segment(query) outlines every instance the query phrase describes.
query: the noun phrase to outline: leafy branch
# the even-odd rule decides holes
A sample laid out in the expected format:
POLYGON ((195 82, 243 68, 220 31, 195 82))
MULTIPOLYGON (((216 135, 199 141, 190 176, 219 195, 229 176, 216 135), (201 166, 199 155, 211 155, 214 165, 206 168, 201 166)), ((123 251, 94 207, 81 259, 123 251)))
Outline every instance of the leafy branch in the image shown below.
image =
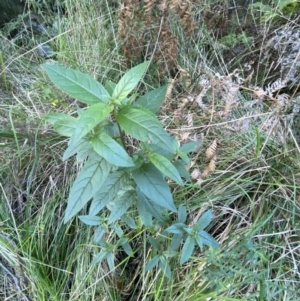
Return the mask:
POLYGON ((166 176, 180 186, 184 185, 184 180, 191 180, 185 166, 189 161, 188 154, 198 148, 200 142, 190 142, 178 147, 178 142, 167 133, 155 115, 165 98, 167 86, 160 87, 142 95, 131 94, 144 75, 149 62, 144 62, 125 73, 117 84, 109 81, 104 86, 91 77, 78 71, 53 64, 44 64, 43 67, 49 77, 59 88, 87 105, 85 109, 80 111, 76 117, 61 113, 48 113, 42 117, 52 125, 59 134, 69 138, 68 145, 63 155, 63 161, 74 155, 84 164, 70 190, 64 220, 66 224, 90 202, 89 214, 79 216, 80 220, 87 225, 96 227, 94 241, 101 247, 101 251, 94 257, 94 264, 106 260, 111 270, 114 269, 114 253, 120 246, 130 257, 133 253, 128 239, 119 225, 120 222, 125 223, 130 229, 138 230, 136 220, 149 231, 156 224, 163 226, 165 230, 158 240, 151 236, 147 237, 155 252, 145 268, 146 271, 158 266, 169 279, 172 275, 169 262, 177 253, 177 250, 184 241, 179 264, 184 264, 191 256, 197 244, 202 251, 204 245, 211 247, 218 247, 218 243, 204 230, 212 220, 212 210, 207 211, 192 228, 188 226, 186 208, 181 204, 177 210, 166 176), (107 242, 104 237, 111 228, 118 237, 117 243, 107 242), (133 153, 129 152, 126 136, 134 138, 138 141, 133 153), (178 221, 172 224, 169 215, 169 211, 178 214, 178 221), (171 238, 171 244, 169 250, 163 250, 162 244, 171 238), (137 208, 138 217, 131 213, 137 208))

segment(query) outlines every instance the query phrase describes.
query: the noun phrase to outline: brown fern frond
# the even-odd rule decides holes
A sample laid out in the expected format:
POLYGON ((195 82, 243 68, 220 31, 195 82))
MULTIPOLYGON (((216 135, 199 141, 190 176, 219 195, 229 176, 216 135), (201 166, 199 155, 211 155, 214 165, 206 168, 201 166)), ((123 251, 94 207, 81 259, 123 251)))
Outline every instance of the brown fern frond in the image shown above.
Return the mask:
POLYGON ((171 69, 175 68, 176 65, 175 62, 177 54, 178 39, 173 35, 169 28, 167 23, 165 21, 162 26, 161 31, 159 38, 159 46, 158 50, 156 54, 156 60, 159 64, 161 68, 161 73, 171 69))
POLYGON ((183 28, 188 34, 192 33, 195 27, 195 25, 193 16, 191 8, 191 2, 187 0, 174 0, 176 1, 172 1, 171 8, 175 10, 176 14, 180 17, 181 21, 181 24, 183 28))
POLYGON ((175 61, 176 61, 178 42, 177 38, 171 32, 167 18, 171 0, 142 0, 124 0, 121 7, 118 19, 119 26, 118 31, 119 35, 122 40, 122 49, 125 56, 130 60, 139 60, 142 54, 145 56, 151 56, 157 64, 159 74, 167 73, 165 71, 175 70, 176 66, 175 61), (160 9, 154 9, 158 7, 160 9))
POLYGON ((124 0, 121 6, 118 18, 118 34, 122 41, 122 48, 124 55, 127 59, 139 59, 140 56, 143 49, 144 48, 140 45, 144 45, 143 28, 140 27, 141 11, 140 13, 140 0, 124 0))
POLYGON ((119 36, 123 39, 126 37, 130 27, 131 21, 133 19, 134 13, 134 9, 135 5, 139 2, 136 0, 125 0, 121 5, 120 11, 118 17, 118 32, 119 36))
POLYGON ((170 4, 169 0, 161 0, 163 1, 159 4, 158 5, 159 10, 163 12, 167 11, 169 8, 170 4))
POLYGON ((239 85, 233 83, 229 83, 227 89, 225 96, 224 94, 225 102, 225 106, 223 114, 224 117, 228 117, 228 116, 231 112, 231 110, 234 104, 236 104, 237 100, 237 94, 239 90, 239 85))
POLYGON ((190 128, 194 127, 194 122, 193 113, 190 113, 190 112, 186 115, 186 120, 189 128, 190 126, 190 128))
POLYGON ((217 139, 214 139, 214 140, 208 148, 206 149, 205 156, 207 160, 211 160, 216 154, 217 146, 217 139))
POLYGON ((206 95, 207 93, 211 88, 212 87, 210 81, 205 77, 206 78, 202 78, 199 83, 200 88, 202 88, 201 92, 196 96, 195 100, 198 104, 203 110, 207 110, 207 108, 205 104, 203 103, 203 99, 206 95))
POLYGON ((165 98, 166 100, 170 100, 172 97, 172 91, 176 82, 176 79, 171 79, 170 78, 168 87, 167 89, 165 98))
POLYGON ((191 84, 190 74, 189 74, 188 70, 186 70, 180 67, 178 67, 178 72, 180 75, 180 80, 183 81, 185 88, 188 88, 191 84))
POLYGON ((130 14, 127 9, 124 3, 122 3, 118 18, 118 33, 119 35, 122 39, 126 37, 126 23, 128 18, 130 14))
POLYGON ((156 0, 144 0, 144 9, 145 13, 144 17, 146 22, 146 24, 152 23, 151 22, 152 17, 151 16, 153 8, 155 1, 156 0))
POLYGON ((178 106, 178 107, 174 112, 174 120, 179 123, 180 122, 182 118, 184 106, 185 107, 189 101, 187 98, 183 98, 181 101, 181 102, 178 106))
POLYGON ((194 30, 195 26, 194 19, 193 15, 190 9, 186 9, 180 17, 181 17, 181 22, 182 28, 188 33, 186 34, 191 34, 194 30))
POLYGON ((201 178, 203 179, 207 177, 215 170, 216 166, 216 156, 213 156, 210 161, 207 167, 205 168, 201 174, 201 178))
POLYGON ((177 10, 178 6, 179 8, 179 2, 180 4, 181 0, 171 0, 170 7, 170 9, 177 10))
POLYGON ((185 0, 176 0, 178 1, 174 1, 174 5, 173 6, 176 12, 182 20, 182 18, 183 16, 188 9, 189 7, 189 1, 185 0))

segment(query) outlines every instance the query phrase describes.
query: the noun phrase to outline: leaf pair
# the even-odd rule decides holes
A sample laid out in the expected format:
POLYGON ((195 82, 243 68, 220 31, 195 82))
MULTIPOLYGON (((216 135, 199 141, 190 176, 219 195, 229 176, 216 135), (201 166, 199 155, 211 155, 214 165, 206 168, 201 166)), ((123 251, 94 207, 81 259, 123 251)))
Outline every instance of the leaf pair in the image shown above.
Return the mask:
MULTIPOLYGON (((185 209, 181 207, 178 214, 178 222, 167 228, 166 231, 174 234, 178 237, 186 237, 185 242, 182 249, 180 261, 181 265, 185 263, 191 256, 194 251, 196 243, 203 251, 203 245, 210 247, 219 247, 218 242, 209 234, 203 230, 210 224, 212 217, 212 210, 206 211, 192 228, 190 228, 184 224, 184 217, 186 217, 185 209)), ((176 247, 180 246, 178 244, 176 247)))
POLYGON ((170 251, 172 252, 168 251, 160 252, 161 247, 159 242, 154 238, 148 235, 148 239, 154 250, 159 253, 151 259, 146 265, 145 267, 145 271, 148 271, 152 269, 157 265, 159 266, 159 267, 167 278, 171 279, 172 277, 171 270, 170 266, 168 262, 168 259, 174 257, 176 254, 176 252, 170 251))
POLYGON ((44 115, 43 118, 48 122, 53 125, 55 130, 60 134, 64 136, 71 137, 69 144, 69 146, 76 146, 80 140, 88 134, 92 130, 111 113, 113 109, 113 105, 108 105, 104 103, 98 103, 92 105, 82 112, 78 118, 73 117, 66 114, 60 113, 49 113, 44 115))
POLYGON ((98 82, 90 76, 79 71, 54 64, 45 63, 42 66, 51 80, 63 91, 82 102, 88 105, 96 104, 100 102, 109 104, 111 98, 118 103, 129 95, 129 94, 136 86, 141 79, 148 65, 148 62, 144 62, 128 71, 113 88, 113 92, 112 95, 106 90, 102 84, 98 82))

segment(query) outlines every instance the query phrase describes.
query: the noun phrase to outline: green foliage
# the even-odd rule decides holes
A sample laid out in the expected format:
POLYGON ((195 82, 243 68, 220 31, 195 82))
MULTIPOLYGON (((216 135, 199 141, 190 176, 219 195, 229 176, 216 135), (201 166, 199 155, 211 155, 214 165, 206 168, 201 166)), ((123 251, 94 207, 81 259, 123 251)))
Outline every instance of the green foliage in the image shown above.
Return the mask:
POLYGON ((108 103, 108 93, 102 85, 91 77, 79 71, 65 68, 61 66, 54 64, 44 64, 43 67, 47 73, 50 79, 62 90, 80 101, 89 105, 96 104, 100 102, 108 103))
POLYGON ((105 87, 89 76, 78 71, 51 64, 44 64, 43 67, 52 81, 65 92, 88 105, 84 110, 80 110, 77 117, 59 113, 48 113, 43 118, 51 124, 58 133, 69 138, 68 146, 63 156, 63 161, 76 154, 77 160, 85 162, 70 190, 64 221, 66 223, 83 209, 90 201, 89 214, 79 216, 80 220, 88 226, 98 226, 93 239, 102 249, 95 257, 93 263, 106 260, 111 270, 115 268, 114 253, 120 246, 128 256, 133 254, 128 238, 124 234, 120 225, 125 224, 131 229, 138 229, 137 223, 150 231, 151 227, 158 225, 168 228, 156 239, 151 236, 147 237, 154 250, 152 258, 145 267, 146 271, 158 266, 168 278, 172 277, 169 260, 177 254, 176 250, 184 240, 180 263, 185 263, 191 256, 197 244, 203 250, 203 245, 218 247, 217 242, 204 230, 210 223, 213 214, 208 210, 191 229, 186 225, 187 215, 186 207, 180 205, 177 211, 166 177, 174 181, 176 185, 184 185, 183 179, 191 180, 184 164, 190 161, 188 154, 196 150, 200 142, 191 142, 179 147, 175 138, 168 135, 155 114, 159 109, 164 99, 167 90, 166 86, 150 91, 139 97, 135 94, 130 95, 139 83, 149 63, 144 62, 125 73, 118 83, 107 82, 105 87), (111 228, 119 237, 114 244, 106 242, 103 237, 111 228), (171 222, 169 211, 178 214, 178 222, 170 226, 171 222), (132 148, 128 141, 130 136, 138 140, 132 148), (169 250, 163 250, 163 246, 170 240, 171 244, 169 250), (136 208, 138 216, 132 215, 136 208))
POLYGON ((176 208, 173 202, 172 193, 171 195, 170 189, 167 183, 165 182, 163 177, 159 170, 158 170, 150 163, 144 163, 140 168, 132 172, 132 176, 135 182, 139 188, 145 195, 147 197, 154 202, 161 206, 174 212, 176 212, 176 208))
POLYGON ((123 147, 107 134, 103 132, 99 134, 99 135, 92 138, 91 141, 93 147, 96 152, 110 163, 117 166, 135 166, 135 165, 131 158, 126 152, 123 147))
POLYGON ((175 152, 170 138, 159 122, 154 114, 150 111, 141 108, 125 107, 117 113, 116 118, 119 124, 124 131, 133 137, 137 139, 145 142, 150 141, 173 153, 175 152))
POLYGON ((111 98, 114 103, 120 104, 121 101, 129 95, 129 94, 136 86, 141 79, 148 65, 148 62, 144 62, 128 71, 120 80, 115 87, 112 94, 112 98, 111 98))
MULTIPOLYGON (((166 231, 175 234, 175 239, 183 237, 185 240, 180 260, 180 264, 185 263, 191 256, 197 243, 200 248, 202 252, 204 244, 210 247, 218 247, 218 244, 216 240, 204 230, 210 223, 212 218, 212 211, 210 210, 204 213, 201 217, 193 227, 188 227, 184 224, 186 217, 186 210, 184 206, 181 206, 178 211, 178 223, 175 223, 166 229, 166 231)), ((174 250, 174 244, 172 248, 174 250)))
POLYGON ((225 36, 218 40, 218 42, 225 45, 226 46, 233 46, 237 44, 249 44, 254 41, 253 37, 248 37, 244 31, 243 33, 239 34, 232 34, 232 33, 225 36))
POLYGON ((152 112, 155 113, 158 111, 164 101, 167 90, 167 85, 161 87, 154 90, 150 91, 137 99, 137 101, 133 103, 134 108, 135 107, 139 107, 146 108, 152 112))
POLYGON ((276 1, 275 5, 273 7, 269 5, 264 4, 261 2, 256 2, 248 6, 253 10, 254 14, 255 15, 259 14, 259 15, 261 22, 269 22, 274 24, 276 22, 281 19, 286 19, 287 16, 296 13, 298 13, 300 9, 300 4, 299 0, 279 0, 278 2, 276 1))
POLYGON ((68 203, 67 207, 64 221, 66 222, 79 212, 95 194, 101 183, 108 176, 110 171, 112 167, 105 159, 94 153, 89 156, 85 164, 79 173, 75 181, 72 186, 69 194, 68 203))

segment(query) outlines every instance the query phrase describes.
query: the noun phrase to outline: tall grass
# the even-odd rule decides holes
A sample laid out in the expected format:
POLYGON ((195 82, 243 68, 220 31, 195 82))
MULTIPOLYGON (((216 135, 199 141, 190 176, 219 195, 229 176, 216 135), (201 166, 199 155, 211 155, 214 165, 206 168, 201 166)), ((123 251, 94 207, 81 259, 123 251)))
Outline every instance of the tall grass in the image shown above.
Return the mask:
MULTIPOLYGON (((218 139, 216 169, 207 177, 173 190, 175 202, 187 204, 190 224, 208 208, 213 208, 214 218, 208 230, 221 244, 220 250, 197 251, 186 265, 179 267, 178 258, 172 259, 173 280, 166 279, 158 268, 144 273, 144 265, 149 259, 152 251, 146 240, 147 233, 141 229, 137 232, 124 228, 136 253, 132 259, 116 251, 117 268, 112 272, 105 264, 92 266, 91 262, 99 247, 92 244, 93 229, 85 226, 76 218, 66 225, 62 222, 69 188, 81 165, 73 160, 63 163, 60 158, 66 142, 40 121, 40 115, 55 108, 68 113, 75 112, 80 105, 51 86, 38 67, 41 61, 31 49, 23 49, 1 35, 0 72, 1 103, 0 108, 0 184, 0 299, 7 300, 234 300, 299 300, 299 189, 300 163, 299 119, 296 114, 290 115, 299 103, 298 90, 289 91, 290 85, 285 88, 290 97, 289 102, 281 106, 272 100, 276 94, 253 105, 248 104, 257 98, 257 88, 265 89, 279 74, 268 65, 257 60, 252 66, 254 74, 249 83, 241 84, 228 116, 222 115, 226 102, 224 95, 225 76, 245 62, 227 54, 230 49, 219 36, 203 23, 194 36, 188 37, 175 19, 170 20, 170 29, 179 41, 176 61, 178 68, 186 71, 188 76, 178 76, 172 94, 159 114, 164 125, 182 141, 186 139, 197 139, 203 142, 198 152, 193 155, 190 171, 196 168, 202 171, 208 163, 205 159, 205 151, 214 139, 218 139), (204 108, 194 101, 204 87, 200 85, 205 76, 217 84, 203 96, 204 108), (182 106, 184 99, 194 99, 182 106)), ((55 16, 58 32, 51 39, 58 62, 90 74, 102 83, 107 79, 116 82, 129 63, 122 54, 121 41, 117 34, 118 3, 107 1, 83 1, 67 0, 63 12, 55 16)), ((263 36, 245 30, 248 36, 253 35, 260 43, 236 45, 242 49, 241 56, 249 60, 256 56, 261 58, 265 53, 266 37, 283 24, 263 19, 262 24, 257 16, 254 20, 263 36)), ((151 69, 146 79, 154 86, 167 82, 169 78, 151 69)), ((247 26, 248 18, 255 14, 249 8, 247 14, 232 23, 247 26)), ((203 6, 194 5, 196 17, 202 15, 204 9, 209 10, 212 3, 208 2, 203 6)), ((296 30, 298 25, 291 18, 284 21, 296 30)), ((114 241, 114 233, 109 233, 108 240, 114 241)), ((242 70, 242 77, 246 78, 248 74, 242 70)), ((294 66, 299 60, 295 57, 294 66)))

